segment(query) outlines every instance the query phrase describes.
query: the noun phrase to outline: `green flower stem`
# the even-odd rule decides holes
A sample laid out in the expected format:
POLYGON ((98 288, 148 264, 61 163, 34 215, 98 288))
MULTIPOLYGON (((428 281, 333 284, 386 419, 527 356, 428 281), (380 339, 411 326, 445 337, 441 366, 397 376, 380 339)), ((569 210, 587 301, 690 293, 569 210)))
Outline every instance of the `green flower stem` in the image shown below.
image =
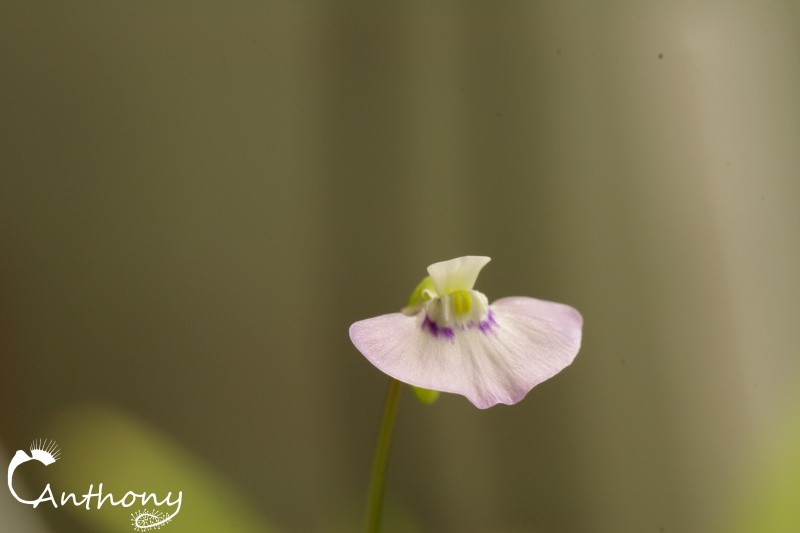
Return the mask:
POLYGON ((388 459, 392 434, 402 388, 402 382, 390 377, 379 434, 374 457, 368 499, 366 529, 367 533, 377 533, 380 529, 383 499, 388 459))

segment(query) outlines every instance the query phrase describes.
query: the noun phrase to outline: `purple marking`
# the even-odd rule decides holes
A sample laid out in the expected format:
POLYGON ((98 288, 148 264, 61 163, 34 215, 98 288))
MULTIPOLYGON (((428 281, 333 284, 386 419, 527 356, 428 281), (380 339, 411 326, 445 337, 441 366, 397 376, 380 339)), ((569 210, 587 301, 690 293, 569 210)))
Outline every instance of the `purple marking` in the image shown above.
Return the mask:
MULTIPOLYGON (((441 327, 436 322, 431 320, 426 313, 420 329, 428 332, 435 337, 441 336, 449 340, 454 339, 454 331, 452 327, 441 327)), ((497 324, 493 313, 490 309, 486 319, 481 321, 477 325, 474 320, 457 326, 460 331, 477 327, 481 333, 486 334, 490 332, 497 324)))
POLYGON ((421 326, 422 329, 428 331, 435 337, 441 335, 445 338, 451 340, 453 339, 454 335, 453 329, 450 327, 441 327, 429 318, 426 313, 426 315, 421 326))
POLYGON ((492 330, 493 326, 497 326, 493 313, 490 308, 487 317, 487 319, 480 322, 479 329, 484 334, 492 330))

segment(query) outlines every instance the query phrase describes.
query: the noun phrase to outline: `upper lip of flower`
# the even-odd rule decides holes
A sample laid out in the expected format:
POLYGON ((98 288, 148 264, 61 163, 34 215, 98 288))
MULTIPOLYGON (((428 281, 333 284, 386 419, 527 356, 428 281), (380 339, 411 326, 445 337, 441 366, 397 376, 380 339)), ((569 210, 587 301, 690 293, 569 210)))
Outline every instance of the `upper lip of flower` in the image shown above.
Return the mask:
POLYGON ((464 395, 480 409, 500 403, 513 404, 522 399, 532 387, 554 375, 572 362, 581 345, 582 316, 567 305, 524 297, 503 298, 489 305, 487 297, 473 289, 478 273, 491 259, 481 256, 466 256, 429 265, 430 281, 423 280, 402 313, 394 313, 356 322, 350 328, 351 341, 375 366, 396 379, 419 387, 464 395))

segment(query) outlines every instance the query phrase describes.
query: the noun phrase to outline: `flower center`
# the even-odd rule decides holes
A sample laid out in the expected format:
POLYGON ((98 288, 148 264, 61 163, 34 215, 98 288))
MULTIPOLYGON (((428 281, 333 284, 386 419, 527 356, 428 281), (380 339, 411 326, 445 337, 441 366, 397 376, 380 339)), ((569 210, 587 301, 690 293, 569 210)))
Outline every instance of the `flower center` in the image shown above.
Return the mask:
POLYGON ((424 313, 427 321, 433 323, 442 328, 451 328, 466 329, 479 326, 488 316, 488 301, 485 295, 475 290, 456 290, 442 296, 437 296, 423 302, 424 313))
POLYGON ((468 291, 464 290, 458 290, 451 293, 453 309, 456 315, 464 314, 469 312, 472 304, 471 301, 471 297, 468 291))

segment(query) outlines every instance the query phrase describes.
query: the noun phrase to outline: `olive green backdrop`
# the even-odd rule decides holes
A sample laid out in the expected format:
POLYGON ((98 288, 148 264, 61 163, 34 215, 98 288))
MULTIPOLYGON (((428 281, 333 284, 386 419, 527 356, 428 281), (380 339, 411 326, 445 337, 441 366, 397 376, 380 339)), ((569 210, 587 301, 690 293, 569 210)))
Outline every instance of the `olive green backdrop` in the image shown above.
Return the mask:
MULTIPOLYGON (((800 349, 800 2, 734 1, 490 2, 171 2, 5 2, 0 11, 0 432, 3 462, 38 437, 58 440, 63 459, 48 468, 22 467, 14 486, 34 498, 48 480, 54 491, 104 482, 122 492, 132 488, 184 491, 184 508, 163 531, 358 531, 386 379, 353 348, 346 333, 352 321, 400 309, 430 263, 470 253, 492 257, 477 286, 491 299, 522 294, 572 304, 585 316, 584 345, 574 364, 515 406, 479 411, 461 397, 445 395, 431 408, 403 396, 389 473, 387 531, 456 532, 627 532, 790 531, 800 490, 799 421, 800 349)), ((16 502, 4 488, 0 494, 0 529, 19 531, 132 531, 128 509, 33 509, 16 502)))

